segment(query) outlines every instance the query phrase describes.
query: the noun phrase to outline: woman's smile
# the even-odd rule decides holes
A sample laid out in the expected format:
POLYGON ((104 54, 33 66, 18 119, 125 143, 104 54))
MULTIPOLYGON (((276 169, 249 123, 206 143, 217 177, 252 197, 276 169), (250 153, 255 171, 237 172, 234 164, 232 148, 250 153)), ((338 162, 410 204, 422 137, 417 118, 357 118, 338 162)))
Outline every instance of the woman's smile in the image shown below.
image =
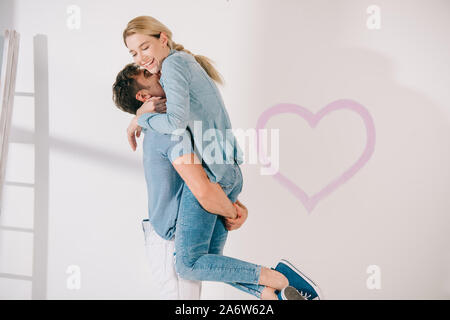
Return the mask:
POLYGON ((142 67, 147 68, 145 69, 149 70, 153 63, 155 59, 154 58, 152 59, 148 62, 143 64, 142 67))

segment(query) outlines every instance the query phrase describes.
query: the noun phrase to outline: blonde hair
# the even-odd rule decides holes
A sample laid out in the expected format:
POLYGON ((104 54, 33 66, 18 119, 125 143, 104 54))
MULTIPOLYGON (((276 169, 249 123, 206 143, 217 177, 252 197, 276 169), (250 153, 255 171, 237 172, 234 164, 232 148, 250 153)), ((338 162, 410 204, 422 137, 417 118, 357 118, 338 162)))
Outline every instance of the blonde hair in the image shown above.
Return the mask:
POLYGON ((196 60, 202 67, 206 71, 210 78, 220 84, 223 84, 223 80, 221 75, 214 67, 211 60, 205 56, 193 54, 193 53, 183 47, 183 45, 176 43, 172 40, 172 33, 166 26, 156 19, 150 16, 140 16, 131 20, 128 24, 126 28, 123 33, 123 40, 126 46, 126 39, 127 37, 137 33, 155 37, 159 38, 162 31, 167 35, 168 39, 168 45, 170 49, 174 49, 179 51, 183 51, 189 54, 193 55, 196 60))

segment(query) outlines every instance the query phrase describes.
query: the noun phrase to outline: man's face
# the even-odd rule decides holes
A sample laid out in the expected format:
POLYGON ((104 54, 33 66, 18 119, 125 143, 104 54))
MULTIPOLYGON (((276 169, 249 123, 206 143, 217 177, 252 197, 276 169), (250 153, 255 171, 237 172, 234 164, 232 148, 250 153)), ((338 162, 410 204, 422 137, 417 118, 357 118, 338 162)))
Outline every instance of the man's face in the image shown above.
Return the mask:
POLYGON ((147 70, 143 68, 139 75, 135 77, 135 81, 136 80, 140 87, 144 88, 139 91, 138 94, 145 98, 143 99, 148 99, 151 97, 161 97, 165 98, 165 93, 159 82, 160 77, 160 73, 152 74, 147 70))

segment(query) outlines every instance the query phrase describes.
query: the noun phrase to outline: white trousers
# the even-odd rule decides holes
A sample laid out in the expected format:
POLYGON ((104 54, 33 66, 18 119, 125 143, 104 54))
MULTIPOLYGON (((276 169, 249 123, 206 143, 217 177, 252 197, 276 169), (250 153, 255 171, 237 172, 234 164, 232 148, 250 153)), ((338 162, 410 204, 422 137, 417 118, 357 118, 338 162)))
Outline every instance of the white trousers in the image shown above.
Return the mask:
POLYGON ((145 251, 152 275, 154 281, 157 285, 158 295, 159 299, 168 300, 199 300, 201 293, 201 281, 196 281, 186 280, 179 277, 175 270, 175 243, 174 239, 166 240, 160 237, 155 231, 149 221, 146 219, 142 221, 145 240, 145 251))

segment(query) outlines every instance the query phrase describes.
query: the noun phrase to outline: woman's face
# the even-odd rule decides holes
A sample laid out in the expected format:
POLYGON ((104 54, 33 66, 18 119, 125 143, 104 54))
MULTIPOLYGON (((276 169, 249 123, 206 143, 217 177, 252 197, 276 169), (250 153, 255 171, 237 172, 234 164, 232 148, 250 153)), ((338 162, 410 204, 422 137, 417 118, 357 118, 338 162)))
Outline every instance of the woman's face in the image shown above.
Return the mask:
POLYGON ((162 64, 163 60, 167 57, 170 51, 169 47, 167 45, 167 36, 162 32, 160 38, 136 33, 136 34, 131 35, 126 38, 126 44, 129 51, 132 56, 135 63, 142 67, 146 69, 153 74, 158 73, 161 69, 162 64))

